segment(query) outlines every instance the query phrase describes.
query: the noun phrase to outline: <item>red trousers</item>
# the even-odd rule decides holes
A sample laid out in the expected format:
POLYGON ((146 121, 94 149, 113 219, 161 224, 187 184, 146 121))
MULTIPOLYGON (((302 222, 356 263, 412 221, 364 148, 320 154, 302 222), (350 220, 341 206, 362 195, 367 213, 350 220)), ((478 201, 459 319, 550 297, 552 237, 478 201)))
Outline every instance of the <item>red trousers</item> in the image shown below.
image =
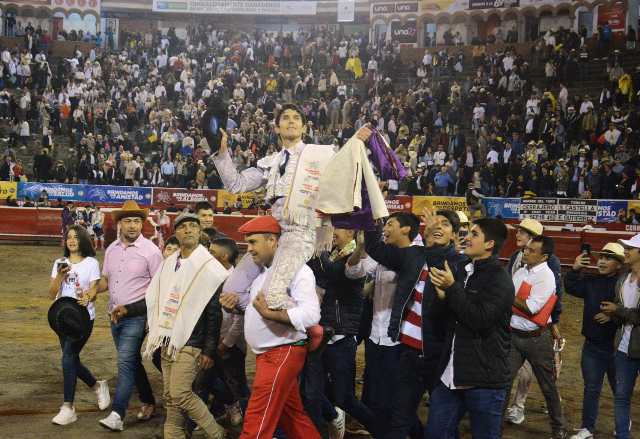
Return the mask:
POLYGON ((304 409, 301 400, 298 386, 297 377, 304 364, 307 350, 307 346, 285 346, 274 348, 256 357, 256 371, 252 392, 244 418, 244 426, 240 439, 272 439, 277 425, 281 428, 289 439, 321 439, 320 435, 304 409))

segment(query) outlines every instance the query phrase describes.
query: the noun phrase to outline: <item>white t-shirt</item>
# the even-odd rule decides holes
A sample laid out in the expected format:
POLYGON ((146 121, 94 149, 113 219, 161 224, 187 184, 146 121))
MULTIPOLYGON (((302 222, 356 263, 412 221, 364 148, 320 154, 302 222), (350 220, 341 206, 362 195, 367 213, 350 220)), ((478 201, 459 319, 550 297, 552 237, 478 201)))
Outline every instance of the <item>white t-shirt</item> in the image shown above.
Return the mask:
MULTIPOLYGON (((94 257, 88 257, 79 263, 71 264, 71 268, 67 275, 60 285, 59 297, 77 297, 75 292, 77 285, 84 291, 90 288, 90 283, 95 280, 99 280, 101 276, 99 263, 94 257)), ((57 262, 66 262, 70 264, 68 258, 62 258, 55 261, 53 266, 51 278, 57 277, 57 262)), ((95 309, 93 303, 90 301, 87 307, 92 321, 95 317, 95 309)))
MULTIPOLYGON (((636 283, 630 283, 631 273, 630 273, 624 283, 622 291, 622 296, 624 307, 629 308, 633 308, 637 307, 639 296, 639 289, 636 283)), ((622 333, 622 338, 617 350, 628 354, 628 348, 633 324, 625 324, 622 333)))

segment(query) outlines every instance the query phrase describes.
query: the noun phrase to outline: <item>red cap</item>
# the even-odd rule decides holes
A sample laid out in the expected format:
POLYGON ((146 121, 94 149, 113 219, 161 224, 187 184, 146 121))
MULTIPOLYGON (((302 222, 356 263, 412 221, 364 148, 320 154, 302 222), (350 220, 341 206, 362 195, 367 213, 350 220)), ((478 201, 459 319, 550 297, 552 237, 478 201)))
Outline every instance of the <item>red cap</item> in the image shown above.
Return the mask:
POLYGON ((259 216, 246 223, 239 228, 237 232, 247 235, 247 234, 262 233, 271 233, 279 235, 281 234, 281 228, 277 220, 272 216, 259 216))

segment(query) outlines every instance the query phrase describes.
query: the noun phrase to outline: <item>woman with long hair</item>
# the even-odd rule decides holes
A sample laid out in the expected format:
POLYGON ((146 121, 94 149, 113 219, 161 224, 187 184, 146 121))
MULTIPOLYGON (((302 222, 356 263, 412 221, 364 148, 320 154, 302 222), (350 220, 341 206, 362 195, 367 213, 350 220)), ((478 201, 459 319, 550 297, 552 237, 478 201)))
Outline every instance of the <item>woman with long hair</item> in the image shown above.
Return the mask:
POLYGON ((59 338, 62 350, 62 365, 64 388, 64 401, 59 413, 53 418, 52 423, 59 425, 66 425, 76 421, 77 416, 73 405, 78 377, 93 390, 98 400, 98 406, 100 410, 106 409, 110 403, 109 385, 107 381, 97 381, 90 371, 80 362, 79 354, 91 335, 95 313, 94 304, 88 301, 88 296, 82 297, 82 292, 96 285, 101 276, 99 264, 95 257, 95 251, 86 228, 80 225, 73 225, 68 228, 64 236, 64 257, 55 261, 52 272, 49 293, 49 298, 53 300, 63 297, 72 297, 78 299, 78 303, 88 308, 91 320, 89 327, 83 337, 79 341, 71 342, 59 338))

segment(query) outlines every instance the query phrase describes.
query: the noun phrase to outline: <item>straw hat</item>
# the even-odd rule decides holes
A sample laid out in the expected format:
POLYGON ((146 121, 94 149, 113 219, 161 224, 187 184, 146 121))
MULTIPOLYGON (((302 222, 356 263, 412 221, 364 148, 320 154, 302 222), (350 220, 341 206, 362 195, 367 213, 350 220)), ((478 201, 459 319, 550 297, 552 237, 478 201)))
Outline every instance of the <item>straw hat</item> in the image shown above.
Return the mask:
POLYGON ((598 252, 592 252, 593 256, 597 259, 607 256, 608 257, 612 257, 619 260, 620 262, 624 262, 625 258, 624 253, 624 247, 617 243, 607 243, 604 247, 602 251, 598 252))
POLYGON ((518 225, 513 226, 517 229, 520 229, 525 231, 536 236, 542 235, 543 231, 543 225, 538 221, 530 218, 526 218, 518 225))

